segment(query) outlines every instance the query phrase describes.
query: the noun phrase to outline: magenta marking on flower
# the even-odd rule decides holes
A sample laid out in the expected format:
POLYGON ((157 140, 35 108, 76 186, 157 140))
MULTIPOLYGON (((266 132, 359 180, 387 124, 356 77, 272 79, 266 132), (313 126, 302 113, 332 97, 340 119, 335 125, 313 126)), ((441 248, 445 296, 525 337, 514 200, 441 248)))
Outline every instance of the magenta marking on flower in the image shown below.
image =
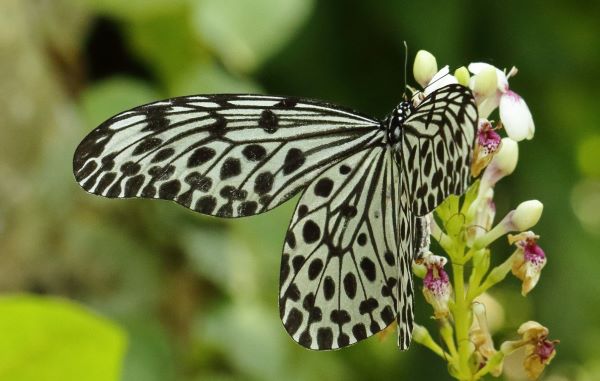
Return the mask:
POLYGON ((536 353, 539 357, 542 363, 544 363, 548 361, 548 360, 552 358, 555 351, 555 342, 545 339, 544 340, 540 340, 537 344, 536 349, 536 353))
POLYGON ((524 259, 528 262, 534 265, 539 266, 543 265, 546 261, 546 257, 544 252, 539 245, 537 245, 536 241, 532 239, 525 241, 523 246, 524 254, 524 259))
POLYGON ((479 145, 484 148, 486 154, 493 153, 497 151, 499 147, 501 142, 501 138, 499 134, 494 130, 491 123, 487 121, 481 123, 479 127, 477 136, 479 145))
POLYGON ((426 274, 423 281, 424 286, 434 294, 439 296, 444 294, 448 292, 449 280, 448 274, 441 267, 435 266, 429 266, 426 274))
POLYGON ((504 93, 503 96, 505 96, 509 98, 513 101, 515 102, 519 102, 522 99, 520 95, 511 90, 508 90, 508 86, 507 85, 507 89, 504 93))

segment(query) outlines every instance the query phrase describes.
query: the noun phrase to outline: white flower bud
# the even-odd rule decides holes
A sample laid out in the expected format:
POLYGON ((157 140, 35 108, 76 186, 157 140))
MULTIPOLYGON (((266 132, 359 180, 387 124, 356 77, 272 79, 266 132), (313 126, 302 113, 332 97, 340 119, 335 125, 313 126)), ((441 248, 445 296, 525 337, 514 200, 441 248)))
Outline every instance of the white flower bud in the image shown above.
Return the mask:
POLYGON ((513 140, 509 138, 503 138, 502 143, 499 150, 494 157, 489 165, 495 167, 497 171, 501 172, 505 176, 509 175, 515 170, 518 160, 518 144, 513 140))
POLYGON ((524 139, 530 140, 534 137, 535 128, 531 113, 525 101, 515 92, 508 90, 501 96, 499 105, 500 111, 500 118, 509 137, 516 141, 520 141, 524 139))
POLYGON ((498 81, 496 71, 496 69, 490 65, 483 68, 479 73, 472 77, 470 82, 471 86, 470 86, 474 93, 476 97, 485 98, 494 94, 497 90, 497 85, 498 81))
POLYGON ((492 187, 501 179, 506 176, 511 174, 515 170, 518 160, 518 144, 513 140, 509 138, 503 138, 500 147, 483 173, 480 188, 480 194, 484 194, 488 189, 492 187))
POLYGON ((437 71, 438 71, 436 58, 430 53, 424 50, 419 50, 416 55, 413 67, 413 74, 416 81, 424 88, 431 80, 437 71))
POLYGON ((479 249, 486 247, 501 236, 510 232, 527 230, 535 225, 540 219, 543 209, 543 204, 537 200, 529 200, 518 205, 517 208, 509 212, 502 220, 502 221, 491 230, 476 239, 473 243, 472 247, 479 249))
POLYGON ((430 339, 430 335, 428 331, 425 327, 418 324, 414 324, 413 332, 412 333, 412 337, 415 341, 420 343, 430 339))
POLYGON ((464 86, 468 86, 471 78, 468 69, 463 66, 455 70, 454 75, 457 79, 458 83, 464 86))
POLYGON ((536 200, 531 200, 520 203, 514 211, 514 213, 512 216, 511 221, 517 231, 523 231, 527 230, 536 225, 540 218, 543 210, 543 205, 540 201, 536 200))

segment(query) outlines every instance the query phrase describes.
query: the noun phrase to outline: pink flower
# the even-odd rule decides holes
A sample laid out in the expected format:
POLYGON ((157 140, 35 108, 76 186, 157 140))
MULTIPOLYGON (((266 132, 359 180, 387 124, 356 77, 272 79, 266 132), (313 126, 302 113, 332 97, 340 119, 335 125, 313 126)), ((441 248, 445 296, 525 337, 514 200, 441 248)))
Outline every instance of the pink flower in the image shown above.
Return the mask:
POLYGON ((521 340, 504 342, 501 346, 501 351, 507 355, 513 352, 520 347, 525 347, 525 357, 523 363, 523 367, 529 379, 534 380, 538 379, 545 368, 552 360, 556 354, 556 346, 560 340, 548 340, 549 329, 534 321, 529 321, 524 323, 519 327, 518 332, 521 336, 521 340))
POLYGON ((486 119, 479 119, 479 123, 476 144, 474 151, 474 156, 471 167, 471 172, 473 177, 477 177, 485 167, 489 164, 495 153, 499 150, 502 140, 499 134, 494 129, 491 123, 486 119))
POLYGON ((452 289, 448 275, 443 268, 447 261, 446 258, 430 254, 423 257, 423 263, 427 269, 423 282, 423 293, 427 302, 433 306, 435 319, 446 318, 449 314, 449 302, 452 296, 452 289))
POLYGON ((516 244, 517 248, 514 254, 515 258, 512 269, 513 274, 522 281, 522 293, 524 296, 532 290, 540 279, 541 272, 547 261, 545 253, 537 243, 538 238, 540 237, 531 232, 525 232, 515 236, 509 236, 509 242, 516 244))

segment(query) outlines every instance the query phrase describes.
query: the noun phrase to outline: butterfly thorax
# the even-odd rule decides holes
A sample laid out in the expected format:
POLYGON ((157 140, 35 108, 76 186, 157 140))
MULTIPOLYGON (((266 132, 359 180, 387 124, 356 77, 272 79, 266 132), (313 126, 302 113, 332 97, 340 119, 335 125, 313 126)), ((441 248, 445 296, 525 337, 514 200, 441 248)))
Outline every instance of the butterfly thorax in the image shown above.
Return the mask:
POLYGON ((401 138, 402 131, 403 125, 405 121, 412 112, 414 108, 411 102, 407 101, 403 101, 397 106, 389 116, 385 119, 383 124, 386 129, 388 145, 394 146, 401 138))

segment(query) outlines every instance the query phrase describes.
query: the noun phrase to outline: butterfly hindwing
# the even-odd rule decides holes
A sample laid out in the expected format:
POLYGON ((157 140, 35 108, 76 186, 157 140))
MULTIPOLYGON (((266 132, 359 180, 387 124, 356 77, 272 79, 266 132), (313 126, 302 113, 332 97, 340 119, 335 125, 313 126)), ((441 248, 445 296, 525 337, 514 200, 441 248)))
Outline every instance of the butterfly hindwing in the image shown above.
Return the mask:
POLYGON ((458 84, 446 86, 434 91, 425 98, 404 122, 403 135, 401 146, 403 184, 406 188, 411 211, 420 216, 432 212, 436 206, 451 194, 461 195, 466 189, 470 179, 470 164, 478 117, 477 110, 471 90, 458 84))
POLYGON ((378 122, 340 107, 308 100, 266 96, 242 95, 213 95, 176 98, 144 105, 117 115, 105 122, 89 134, 76 149, 73 163, 76 180, 89 192, 108 197, 121 198, 132 197, 155 198, 171 200, 201 213, 223 217, 237 217, 256 214, 269 210, 290 198, 326 167, 369 145, 382 134, 378 122))
POLYGON ((286 237, 281 269, 280 288, 280 314, 285 327, 292 338, 307 348, 320 350, 344 347, 377 333, 396 319, 398 302, 398 251, 400 247, 399 169, 392 157, 392 150, 384 145, 382 140, 382 146, 366 149, 336 164, 318 176, 304 191, 297 207, 286 237))

